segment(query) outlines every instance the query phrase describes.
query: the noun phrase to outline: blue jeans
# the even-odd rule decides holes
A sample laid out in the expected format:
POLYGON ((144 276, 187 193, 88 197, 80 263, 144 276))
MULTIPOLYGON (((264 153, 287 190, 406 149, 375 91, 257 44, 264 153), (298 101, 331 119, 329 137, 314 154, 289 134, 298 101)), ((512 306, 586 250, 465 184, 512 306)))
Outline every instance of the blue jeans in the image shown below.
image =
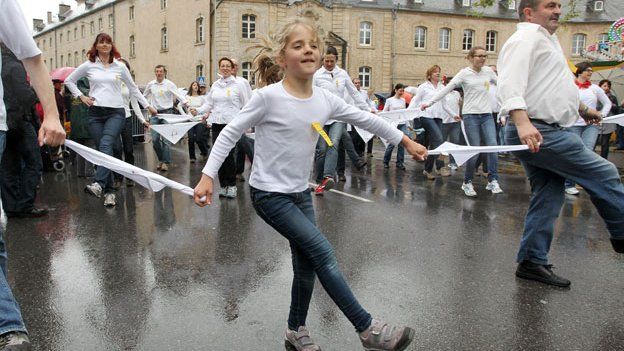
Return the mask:
POLYGON ((366 330, 370 325, 372 320, 371 316, 357 301, 338 266, 334 251, 330 243, 317 227, 315 221, 315 217, 310 190, 296 193, 279 193, 262 191, 251 187, 250 192, 254 208, 260 217, 289 241, 292 255, 292 262, 294 275, 291 293, 291 301, 288 327, 292 330, 297 330, 299 326, 305 325, 316 275, 328 294, 353 325, 358 332, 366 330))
MULTIPOLYGON (((514 153, 521 161, 531 185, 532 194, 524 225, 524 231, 517 258, 518 263, 526 260, 539 264, 547 264, 550 247, 554 231, 554 226, 564 202, 564 179, 568 178, 580 184, 588 193, 599 214, 603 219, 612 238, 624 239, 624 188, 617 170, 613 164, 586 148, 579 136, 554 125, 534 122, 534 126, 538 129, 544 140, 538 153, 523 151, 514 153)), ((520 144, 516 126, 510 123, 506 127, 506 141, 508 145, 516 145, 520 144)))
MULTIPOLYGON (((583 143, 588 149, 593 151, 600 131, 599 127, 594 125, 588 125, 586 126, 574 126, 566 128, 566 130, 580 137, 583 143)), ((565 183, 565 187, 568 188, 574 187, 576 184, 573 180, 566 179, 565 183)))
MULTIPOLYGON (((170 147, 171 143, 154 130, 151 130, 152 141, 152 145, 155 152, 157 156, 158 161, 167 164, 171 164, 171 158, 170 147)), ((150 119, 150 124, 156 125, 161 124, 166 124, 166 121, 157 117, 153 116, 150 119)))
MULTIPOLYGON (((397 158, 396 165, 401 167, 404 163, 404 157, 405 151, 403 146, 400 143, 397 147, 397 158)), ((384 164, 389 164, 395 145, 389 143, 385 151, 383 160, 384 164)), ((397 126, 397 129, 402 130, 403 134, 407 135, 407 124, 405 123, 397 126)))
MULTIPOLYGON (((438 118, 431 118, 421 117, 420 122, 422 126, 425 130, 427 134, 429 142, 429 149, 434 149, 440 146, 444 141, 442 129, 442 120, 438 118)), ((438 170, 444 167, 444 161, 439 159, 439 155, 433 155, 427 157, 424 167, 426 172, 433 172, 434 163, 438 170)))
POLYGON ((362 162, 356 150, 352 136, 345 128, 344 132, 341 138, 341 142, 339 144, 338 153, 337 170, 339 174, 344 174, 346 166, 346 161, 345 152, 349 157, 353 165, 359 166, 362 162))
MULTIPOLYGON (((451 123, 442 123, 442 137, 443 141, 448 141, 455 144, 460 145, 461 143, 461 122, 453 122, 451 123)), ((449 155, 450 164, 456 164, 454 159, 452 155, 449 155)))
POLYGON ((315 163, 316 167, 316 179, 322 179, 325 177, 334 177, 336 173, 336 169, 338 160, 338 154, 337 150, 341 139, 344 133, 346 133, 346 124, 342 122, 335 122, 328 126, 325 126, 325 130, 329 137, 333 145, 330 149, 323 138, 319 137, 317 144, 315 163))
POLYGON ((624 148, 624 127, 619 125, 618 124, 616 128, 617 146, 619 148, 624 148))
MULTIPOLYGON (((21 312, 19 306, 13 295, 7 280, 7 258, 8 260, 4 238, 4 225, 0 224, 0 335, 10 332, 18 331, 27 332, 21 315, 21 312)), ((5 146, 6 138, 6 131, 0 131, 0 161, 1 161, 5 146)))
MULTIPOLYGON (((91 106, 88 111, 89 123, 89 131, 95 143, 97 150, 113 157, 113 152, 114 146, 121 134, 125 126, 125 110, 122 108, 109 108, 105 107, 91 106)), ((113 182, 113 178, 110 170, 102 166, 98 166, 95 175, 95 181, 98 182, 103 189, 105 194, 114 193, 113 182)))
MULTIPOLYGON (((492 116, 489 112, 485 114, 466 114, 463 116, 464 124, 469 144, 473 146, 478 146, 482 145, 482 140, 484 146, 497 146, 496 133, 496 126, 492 116)), ((488 175, 488 181, 498 180, 497 167, 497 153, 487 153, 488 175)), ((475 155, 467 161, 467 163, 464 180, 465 183, 470 183, 474 177, 476 163, 479 155, 475 155)))

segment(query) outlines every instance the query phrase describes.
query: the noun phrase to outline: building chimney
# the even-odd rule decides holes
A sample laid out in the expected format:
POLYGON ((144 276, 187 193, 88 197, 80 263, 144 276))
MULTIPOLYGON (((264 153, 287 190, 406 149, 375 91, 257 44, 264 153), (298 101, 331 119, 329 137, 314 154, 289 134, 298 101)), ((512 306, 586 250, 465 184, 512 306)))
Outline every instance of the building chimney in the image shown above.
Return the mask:
POLYGON ((70 5, 60 4, 59 5, 59 9, 58 16, 60 21, 64 20, 66 17, 66 13, 70 11, 71 9, 70 5))
POLYGON ((84 0, 84 4, 85 3, 87 9, 90 9, 95 4, 96 0, 84 0))
POLYGON ((48 11, 47 14, 47 23, 50 24, 52 23, 52 12, 48 11))
POLYGON ((33 30, 36 32, 38 32, 42 30, 45 26, 44 21, 41 19, 33 19, 33 30))

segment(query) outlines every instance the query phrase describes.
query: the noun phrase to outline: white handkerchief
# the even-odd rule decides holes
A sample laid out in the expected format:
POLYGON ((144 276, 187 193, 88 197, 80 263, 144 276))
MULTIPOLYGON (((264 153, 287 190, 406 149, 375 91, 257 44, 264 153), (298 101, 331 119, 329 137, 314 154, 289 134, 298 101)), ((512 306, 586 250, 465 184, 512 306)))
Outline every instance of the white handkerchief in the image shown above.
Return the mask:
POLYGON ((445 142, 437 148, 428 152, 429 155, 439 155, 445 153, 453 155, 454 158, 458 166, 462 165, 472 157, 480 153, 505 152, 528 150, 528 145, 516 145, 494 146, 469 146, 457 145, 449 142, 445 142))
POLYGON ((131 179, 142 186, 156 192, 160 191, 165 187, 170 187, 192 197, 194 192, 192 188, 169 179, 155 173, 144 170, 113 157, 70 140, 66 140, 65 145, 93 164, 104 167, 125 177, 131 179))
POLYGON ((188 123, 166 124, 151 125, 151 128, 173 144, 176 144, 186 133, 190 129, 194 126, 200 122, 186 122, 188 123))
POLYGON ((375 135, 365 130, 358 127, 354 126, 355 129, 357 133, 358 133, 365 143, 368 143, 374 136, 375 135))

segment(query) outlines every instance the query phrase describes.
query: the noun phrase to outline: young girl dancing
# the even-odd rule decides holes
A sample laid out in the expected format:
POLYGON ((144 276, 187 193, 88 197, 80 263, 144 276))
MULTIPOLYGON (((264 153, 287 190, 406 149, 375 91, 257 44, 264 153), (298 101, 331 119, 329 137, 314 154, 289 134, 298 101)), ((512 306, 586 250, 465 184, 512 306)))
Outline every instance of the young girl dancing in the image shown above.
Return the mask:
POLYGON ((322 350, 312 340, 305 324, 316 275, 331 298, 354 326, 365 350, 403 350, 412 342, 414 330, 407 327, 392 327, 380 320, 374 318, 359 304, 338 267, 332 246, 316 226, 308 180, 313 162, 316 141, 319 136, 312 125, 322 127, 329 118, 356 125, 396 144, 401 143, 414 158, 421 160, 426 156, 426 149, 380 118, 351 106, 328 91, 313 85, 313 75, 320 65, 321 41, 314 26, 298 18, 286 24, 276 36, 275 58, 284 73, 284 80, 258 90, 244 108, 223 130, 216 141, 195 192, 194 200, 201 207, 212 203, 213 181, 223 161, 244 131, 255 126, 255 155, 249 182, 252 201, 257 214, 290 242, 294 275, 291 293, 291 306, 285 338, 287 350, 308 351, 322 350))

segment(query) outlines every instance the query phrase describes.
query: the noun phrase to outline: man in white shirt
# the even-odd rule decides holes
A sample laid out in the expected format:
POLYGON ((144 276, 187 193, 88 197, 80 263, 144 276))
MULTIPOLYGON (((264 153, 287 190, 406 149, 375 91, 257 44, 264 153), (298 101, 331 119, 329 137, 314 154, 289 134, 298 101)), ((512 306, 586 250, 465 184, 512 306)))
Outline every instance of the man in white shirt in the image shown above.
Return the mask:
MULTIPOLYGON (((65 139, 65 132, 61 125, 50 78, 46 67, 43 62, 40 51, 33 40, 31 31, 16 0, 0 0, 0 39, 15 55, 23 64, 31 79, 31 83, 37 94, 44 110, 44 120, 40 128, 38 137, 40 145, 47 144, 51 146, 57 146, 63 143, 65 139)), ((12 293, 6 278, 7 270, 7 260, 6 247, 3 239, 6 221, 0 200, 0 312, 0 343, 4 350, 30 350, 30 344, 19 306, 12 293)), ((0 161, 5 147, 7 127, 4 100, 0 98, 0 161)), ((0 81, 0 97, 4 96, 4 90, 0 81)))
MULTIPOLYGON (((244 181, 243 175, 245 164, 245 155, 249 158, 250 162, 253 162, 253 158, 254 140, 243 134, 236 145, 236 153, 235 157, 236 161, 236 179, 239 181, 244 181)), ((232 58, 231 60, 233 64, 232 74, 240 88, 240 91, 246 96, 245 100, 248 101, 251 99, 252 90, 249 81, 243 77, 237 75, 239 64, 238 60, 232 58)))
POLYGON ((532 187, 532 195, 517 259, 518 267, 515 276, 561 287, 569 287, 570 281, 554 274, 548 262, 548 254, 553 236, 555 223, 564 202, 564 179, 568 178, 577 182, 586 189, 610 232, 612 246, 617 253, 624 253, 624 187, 615 166, 585 147, 579 137, 561 128, 571 126, 577 120, 579 113, 591 124, 600 120, 600 114, 582 104, 570 70, 555 33, 561 13, 561 0, 522 0, 518 8, 520 20, 516 31, 504 45, 499 55, 498 66, 499 71, 498 88, 501 105, 501 116, 511 116, 505 129, 507 145, 527 144, 530 150, 515 153, 524 166, 532 187))
MULTIPOLYGON (((174 103, 176 99, 181 103, 185 103, 185 98, 180 94, 176 85, 166 78, 167 71, 165 65, 156 65, 155 72, 156 79, 149 82, 146 86, 144 93, 145 98, 147 99, 151 106, 157 110, 159 114, 175 114, 174 103)), ((171 143, 152 129, 152 143, 158 159, 159 163, 156 170, 167 171, 168 166, 171 162, 170 147, 171 143)), ((166 124, 164 120, 153 115, 150 119, 150 124, 166 124)))

